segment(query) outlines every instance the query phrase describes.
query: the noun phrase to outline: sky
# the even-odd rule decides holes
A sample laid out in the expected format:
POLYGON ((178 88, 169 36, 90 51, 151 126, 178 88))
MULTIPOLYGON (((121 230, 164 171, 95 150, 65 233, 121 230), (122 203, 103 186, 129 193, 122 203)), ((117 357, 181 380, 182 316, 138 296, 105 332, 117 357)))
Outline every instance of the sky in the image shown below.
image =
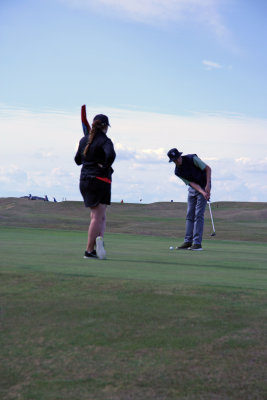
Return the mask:
POLYGON ((77 146, 83 134, 80 117, 81 105, 86 104, 89 123, 99 113, 107 114, 111 125, 108 134, 114 144, 117 156, 113 168, 112 201, 139 202, 149 203, 159 201, 187 201, 187 186, 174 175, 174 163, 168 163, 167 153, 169 149, 175 147, 184 154, 196 154, 212 168, 212 184, 211 201, 267 201, 267 54, 266 50, 267 28, 266 20, 267 4, 266 0, 77 0, 0 0, 0 197, 37 195, 59 200, 82 200, 79 190, 80 168, 73 162, 77 146))

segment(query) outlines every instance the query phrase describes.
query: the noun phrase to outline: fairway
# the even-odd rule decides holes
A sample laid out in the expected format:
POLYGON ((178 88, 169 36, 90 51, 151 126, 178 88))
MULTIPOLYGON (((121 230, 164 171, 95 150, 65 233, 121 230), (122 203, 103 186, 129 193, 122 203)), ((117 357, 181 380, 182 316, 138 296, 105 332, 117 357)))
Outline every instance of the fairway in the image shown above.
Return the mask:
POLYGON ((266 382, 266 270, 267 248, 265 243, 218 240, 210 239, 203 242, 203 252, 169 251, 169 246, 181 244, 182 239, 110 233, 105 238, 108 260, 82 259, 87 232, 49 229, 2 227, 0 231, 1 255, 1 355, 0 362, 1 374, 0 399, 76 400, 173 399, 199 400, 216 399, 264 399, 267 393, 266 382))
POLYGON ((83 259, 83 249, 82 244, 86 242, 86 234, 79 232, 42 229, 10 228, 2 228, 0 232, 1 238, 1 268, 8 271, 34 271, 86 276, 91 275, 108 278, 142 280, 151 282, 205 285, 215 285, 226 287, 257 289, 267 289, 266 274, 267 247, 265 243, 220 241, 212 239, 203 242, 203 252, 197 252, 169 250, 170 245, 176 246, 183 241, 179 239, 146 236, 115 234, 106 234, 105 245, 109 259, 103 261, 83 259), (16 242, 16 252, 12 251, 16 242))

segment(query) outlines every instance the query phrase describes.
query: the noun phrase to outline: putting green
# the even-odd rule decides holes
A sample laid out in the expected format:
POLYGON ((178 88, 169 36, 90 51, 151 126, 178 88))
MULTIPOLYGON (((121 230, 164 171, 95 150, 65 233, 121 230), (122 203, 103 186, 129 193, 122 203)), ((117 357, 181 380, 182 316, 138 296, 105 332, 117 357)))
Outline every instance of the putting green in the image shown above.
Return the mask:
POLYGON ((83 253, 86 241, 86 232, 42 229, 10 228, 0 228, 1 252, 1 264, 2 270, 15 271, 22 270, 27 271, 50 272, 62 274, 82 276, 90 276, 120 279, 132 279, 165 283, 189 284, 254 289, 266 289, 267 253, 266 243, 221 241, 214 239, 203 241, 203 252, 169 250, 170 245, 175 246, 181 243, 182 239, 175 239, 125 234, 105 234, 105 244, 108 260, 83 259, 83 253))

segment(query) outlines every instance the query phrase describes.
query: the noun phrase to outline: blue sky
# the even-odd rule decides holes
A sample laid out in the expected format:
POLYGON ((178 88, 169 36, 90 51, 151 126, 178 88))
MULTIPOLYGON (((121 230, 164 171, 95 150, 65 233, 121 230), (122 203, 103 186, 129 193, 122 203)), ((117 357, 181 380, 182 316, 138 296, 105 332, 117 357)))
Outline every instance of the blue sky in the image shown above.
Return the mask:
POLYGON ((197 153, 213 169, 213 187, 212 200, 267 201, 267 121, 266 102, 267 84, 266 25, 267 5, 265 1, 234 0, 125 0, 3 0, 0 4, 0 132, 1 136, 0 163, 1 196, 17 196, 30 193, 77 200, 81 199, 78 188, 79 169, 73 162, 75 147, 82 134, 80 119, 80 106, 86 103, 90 122, 96 113, 108 113, 112 127, 108 133, 116 146, 117 158, 114 166, 113 201, 138 201, 141 197, 145 202, 174 200, 186 201, 186 188, 173 174, 173 167, 167 163, 166 153, 170 147, 177 147, 185 153, 197 153))

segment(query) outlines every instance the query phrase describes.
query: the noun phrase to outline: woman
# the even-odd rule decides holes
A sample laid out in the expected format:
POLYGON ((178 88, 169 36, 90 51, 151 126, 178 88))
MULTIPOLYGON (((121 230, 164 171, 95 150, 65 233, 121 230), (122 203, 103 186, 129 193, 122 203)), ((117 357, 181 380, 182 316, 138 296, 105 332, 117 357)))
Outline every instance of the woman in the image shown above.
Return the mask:
POLYGON ((106 224, 106 211, 107 205, 110 205, 111 195, 111 176, 113 172, 112 165, 116 156, 112 141, 106 136, 109 126, 109 121, 106 115, 100 114, 95 116, 89 136, 85 136, 80 140, 78 149, 74 159, 77 165, 82 165, 80 177, 80 190, 84 200, 85 207, 90 207, 91 211, 91 219, 88 231, 88 239, 87 248, 84 254, 84 258, 93 258, 106 259, 106 252, 104 248, 103 238, 106 224))

